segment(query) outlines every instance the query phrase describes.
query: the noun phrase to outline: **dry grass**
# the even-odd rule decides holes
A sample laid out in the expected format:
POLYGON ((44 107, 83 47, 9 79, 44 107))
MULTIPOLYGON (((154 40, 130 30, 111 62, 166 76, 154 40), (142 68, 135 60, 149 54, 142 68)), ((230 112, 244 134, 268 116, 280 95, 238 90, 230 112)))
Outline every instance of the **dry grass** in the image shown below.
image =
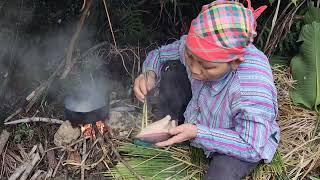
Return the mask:
MULTIPOLYGON (((281 129, 281 141, 279 146, 279 150, 282 157, 283 169, 286 170, 286 178, 293 179, 303 179, 308 175, 312 174, 319 175, 320 161, 320 146, 319 142, 320 136, 318 131, 317 133, 317 113, 294 105, 291 100, 289 90, 293 88, 294 82, 287 69, 276 65, 273 69, 274 77, 278 91, 279 115, 278 122, 281 129)), ((265 165, 265 167, 260 169, 258 173, 257 179, 275 179, 274 175, 270 175, 270 171, 275 173, 270 166, 265 165)))

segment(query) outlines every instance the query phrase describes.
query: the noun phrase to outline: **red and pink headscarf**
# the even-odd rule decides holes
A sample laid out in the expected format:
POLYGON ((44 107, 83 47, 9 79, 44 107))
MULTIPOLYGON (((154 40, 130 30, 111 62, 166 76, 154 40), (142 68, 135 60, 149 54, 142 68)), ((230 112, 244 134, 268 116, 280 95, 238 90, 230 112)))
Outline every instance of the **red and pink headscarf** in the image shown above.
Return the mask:
POLYGON ((243 61, 243 56, 245 48, 251 43, 252 43, 256 34, 256 20, 259 16, 267 7, 263 6, 255 10, 251 7, 251 0, 247 0, 248 4, 248 8, 245 8, 243 4, 233 1, 218 0, 206 5, 204 5, 199 15, 192 21, 190 29, 186 39, 186 46, 192 53, 204 60, 214 62, 228 62, 239 59, 243 61))

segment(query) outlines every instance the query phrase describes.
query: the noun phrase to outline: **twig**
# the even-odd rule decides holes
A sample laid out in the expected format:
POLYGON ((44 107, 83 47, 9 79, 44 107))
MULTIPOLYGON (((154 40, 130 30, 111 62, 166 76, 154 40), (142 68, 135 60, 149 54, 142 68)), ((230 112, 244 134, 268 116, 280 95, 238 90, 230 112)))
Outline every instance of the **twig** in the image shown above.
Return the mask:
MULTIPOLYGON (((272 24, 271 29, 268 36, 266 43, 266 45, 268 45, 270 38, 272 34, 274 28, 276 24, 277 19, 280 6, 281 0, 278 0, 277 6, 276 9, 274 16, 272 20, 272 24)), ((266 48, 268 46, 265 46, 265 50, 266 48)))
POLYGON ((10 176, 8 180, 15 180, 19 178, 19 177, 23 172, 23 170, 24 172, 26 168, 28 163, 30 162, 25 163, 27 162, 24 163, 17 168, 14 173, 10 176))
POLYGON ((51 169, 50 168, 46 174, 45 179, 48 179, 54 176, 51 175, 53 174, 53 170, 51 169))
POLYGON ((66 150, 70 148, 76 144, 77 144, 82 141, 84 141, 82 140, 86 138, 82 138, 66 146, 60 146, 51 148, 46 150, 45 152, 48 152, 53 150, 60 149, 66 150))
POLYGON ((12 157, 14 161, 16 161, 18 163, 23 163, 23 160, 19 157, 21 156, 16 155, 15 153, 10 150, 7 149, 7 152, 8 156, 12 157))
POLYGON ((23 172, 27 170, 29 171, 30 168, 31 168, 30 172, 28 173, 30 173, 34 165, 35 165, 40 158, 39 154, 35 152, 37 148, 37 146, 35 145, 28 154, 28 157, 26 157, 25 162, 21 164, 18 168, 16 168, 15 172, 10 176, 8 180, 16 180, 23 172), (31 164, 36 160, 37 160, 33 165, 31 164), (31 157, 31 160, 28 158, 31 157), (33 166, 31 167, 29 166, 33 166))
POLYGON ((27 106, 25 111, 28 112, 42 95, 43 95, 43 91, 44 93, 47 88, 48 88, 59 73, 61 72, 64 65, 64 61, 62 57, 61 60, 61 62, 57 68, 49 78, 44 82, 37 87, 26 99, 29 103, 27 106), (32 95, 32 97, 29 96, 32 95))
POLYGON ((44 122, 57 124, 61 124, 65 121, 62 120, 54 119, 39 117, 33 117, 29 118, 21 119, 17 120, 4 123, 6 125, 10 125, 22 123, 35 122, 44 122))
POLYGON ((107 45, 110 44, 109 42, 105 41, 100 43, 99 43, 95 45, 89 49, 80 56, 80 59, 82 59, 89 55, 89 54, 93 52, 97 49, 99 48, 107 45))
POLYGON ((5 158, 8 148, 7 150, 7 146, 6 146, 5 150, 2 154, 2 158, 1 159, 2 161, 0 173, 0 176, 3 176, 4 172, 4 170, 5 158))
POLYGON ((31 161, 31 164, 29 161, 28 167, 27 165, 26 169, 20 179, 21 180, 26 180, 29 175, 34 167, 40 159, 39 153, 37 152, 34 156, 31 161))
MULTIPOLYGON (((101 162, 103 162, 108 155, 106 148, 105 149, 104 144, 105 142, 103 137, 98 137, 97 140, 98 138, 98 143, 99 143, 101 148, 103 152, 103 154, 101 158, 96 162, 92 164, 91 163, 91 168, 93 168, 99 164, 101 162)), ((99 136, 101 135, 99 134, 98 134, 99 136)))
POLYGON ((84 156, 86 153, 86 139, 84 139, 83 141, 83 145, 82 160, 83 158, 81 165, 81 180, 84 180, 85 174, 85 170, 84 165, 85 167, 85 161, 84 156))
POLYGON ((17 115, 21 112, 22 112, 22 110, 24 109, 20 108, 18 109, 4 120, 4 122, 7 122, 8 121, 17 115))
POLYGON ((81 12, 86 6, 86 0, 83 0, 83 4, 80 10, 81 12))
POLYGON ((38 149, 40 153, 41 156, 44 156, 45 155, 45 151, 42 144, 40 142, 38 145, 38 149))
POLYGON ((110 18, 107 6, 105 0, 103 0, 104 6, 107 16, 110 29, 113 39, 115 48, 117 49, 117 45, 114 34, 110 18))
POLYGON ((75 34, 73 35, 70 43, 68 48, 66 60, 65 65, 65 69, 60 78, 61 79, 65 79, 68 74, 71 70, 74 64, 72 57, 74 49, 74 47, 79 36, 83 25, 86 17, 88 14, 90 7, 92 3, 92 0, 87 0, 86 6, 84 11, 82 14, 78 24, 77 27, 75 34))
POLYGON ((1 134, 0 137, 0 156, 2 153, 3 149, 5 146, 9 138, 10 134, 9 132, 4 129, 1 134))
POLYGON ((28 154, 29 158, 30 157, 35 153, 37 149, 37 145, 34 145, 30 152, 28 154))
POLYGON ((45 171, 41 170, 37 170, 34 174, 30 179, 31 180, 37 180, 38 178, 41 174, 42 173, 45 171))
MULTIPOLYGON (((103 160, 103 162, 106 167, 111 174, 114 179, 116 179, 110 168, 105 160, 103 160)), ((106 155, 108 158, 110 160, 109 156, 107 155, 106 155)))
POLYGON ((83 162, 87 161, 86 160, 89 156, 94 147, 97 143, 99 140, 99 138, 97 138, 93 143, 91 146, 91 147, 87 153, 83 155, 81 162, 81 163, 70 162, 66 162, 62 164, 65 166, 66 165, 70 165, 84 167, 85 169, 89 169, 95 166, 97 164, 95 163, 94 163, 90 165, 84 165, 83 162))
POLYGON ((52 170, 56 167, 57 163, 55 158, 55 154, 54 151, 48 151, 47 153, 47 157, 49 168, 49 169, 53 169, 52 170))
MULTIPOLYGON (((26 158, 30 157, 28 153, 26 153, 25 148, 23 148, 21 144, 18 144, 16 145, 19 150, 20 155, 22 158, 23 159, 28 159, 26 158)), ((34 146, 30 153, 30 155, 34 154, 31 152, 34 151, 34 146)))
POLYGON ((320 139, 320 137, 316 137, 312 139, 305 142, 299 146, 295 148, 291 151, 285 155, 284 154, 283 159, 285 159, 293 153, 301 148, 307 144, 313 141, 320 139))
POLYGON ((66 153, 66 151, 64 151, 61 157, 60 158, 60 159, 52 175, 52 177, 56 177, 55 176, 60 165, 66 153))

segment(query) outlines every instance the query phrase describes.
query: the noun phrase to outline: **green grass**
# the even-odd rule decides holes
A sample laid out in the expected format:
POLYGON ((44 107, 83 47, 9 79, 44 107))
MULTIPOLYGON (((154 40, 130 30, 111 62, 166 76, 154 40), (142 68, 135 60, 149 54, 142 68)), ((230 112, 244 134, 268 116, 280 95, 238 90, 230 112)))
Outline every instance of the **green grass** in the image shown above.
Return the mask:
MULTIPOLYGON (((171 148, 167 150, 138 146, 128 143, 124 143, 119 147, 119 151, 124 158, 128 163, 134 170, 139 175, 146 179, 153 179, 157 180, 168 179, 201 179, 204 171, 205 164, 203 160, 203 154, 200 150, 187 148, 171 148)), ((118 179, 136 179, 134 175, 128 170, 126 166, 119 162, 110 172, 106 172, 104 176, 111 177, 118 179)))
POLYGON ((262 180, 266 179, 269 175, 269 177, 268 179, 285 180, 289 180, 289 178, 287 175, 286 167, 285 166, 283 160, 279 151, 277 151, 274 156, 272 162, 269 164, 263 164, 256 168, 252 174, 253 179, 258 180, 262 180))

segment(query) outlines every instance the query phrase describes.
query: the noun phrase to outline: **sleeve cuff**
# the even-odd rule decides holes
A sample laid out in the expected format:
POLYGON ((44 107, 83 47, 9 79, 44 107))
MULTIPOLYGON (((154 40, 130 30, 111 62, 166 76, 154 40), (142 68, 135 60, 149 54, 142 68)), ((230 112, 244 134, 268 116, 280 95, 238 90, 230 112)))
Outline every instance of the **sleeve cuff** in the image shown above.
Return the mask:
POLYGON ((209 131, 207 127, 199 124, 195 124, 197 127, 197 134, 195 138, 194 137, 193 142, 200 145, 201 143, 201 138, 206 134, 208 134, 208 130, 209 131))

